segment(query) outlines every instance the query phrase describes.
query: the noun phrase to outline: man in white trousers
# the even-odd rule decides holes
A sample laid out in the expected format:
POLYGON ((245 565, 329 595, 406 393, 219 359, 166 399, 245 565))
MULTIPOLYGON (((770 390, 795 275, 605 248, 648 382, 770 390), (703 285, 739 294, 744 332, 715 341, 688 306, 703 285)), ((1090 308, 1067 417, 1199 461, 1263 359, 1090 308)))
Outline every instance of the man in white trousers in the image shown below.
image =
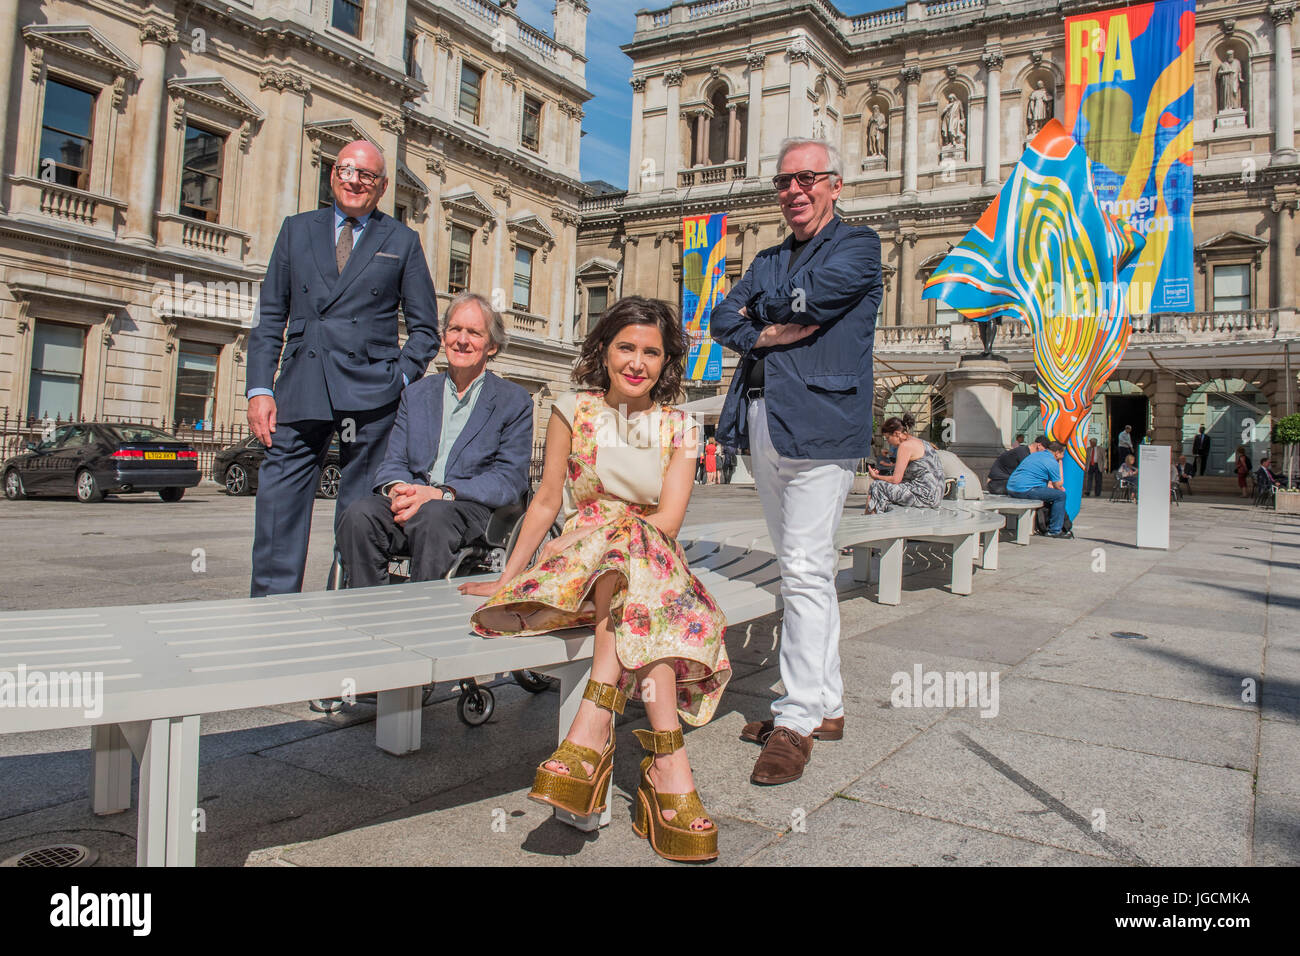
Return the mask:
POLYGON ((784 616, 779 665, 786 693, 772 704, 772 719, 747 724, 741 738, 763 745, 750 780, 757 785, 777 785, 799 779, 811 754, 814 739, 839 740, 844 732, 843 690, 839 670, 839 610, 834 580, 839 556, 833 542, 858 460, 871 452, 873 379, 872 354, 875 320, 882 293, 879 237, 870 229, 847 226, 835 213, 834 204, 842 188, 842 162, 836 148, 821 139, 787 139, 781 146, 773 185, 790 233, 781 244, 759 252, 743 277, 713 313, 710 331, 716 340, 742 354, 718 424, 720 443, 750 450, 755 481, 779 563, 784 616))

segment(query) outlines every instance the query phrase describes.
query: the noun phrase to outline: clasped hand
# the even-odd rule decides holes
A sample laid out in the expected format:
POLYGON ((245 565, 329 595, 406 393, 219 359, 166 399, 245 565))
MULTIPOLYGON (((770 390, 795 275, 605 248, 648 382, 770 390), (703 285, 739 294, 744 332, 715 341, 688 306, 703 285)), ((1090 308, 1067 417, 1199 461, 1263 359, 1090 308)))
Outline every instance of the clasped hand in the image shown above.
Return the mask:
POLYGON ((398 483, 389 490, 390 507, 396 524, 400 526, 409 521, 424 503, 431 500, 439 500, 444 497, 441 489, 423 485, 398 483))

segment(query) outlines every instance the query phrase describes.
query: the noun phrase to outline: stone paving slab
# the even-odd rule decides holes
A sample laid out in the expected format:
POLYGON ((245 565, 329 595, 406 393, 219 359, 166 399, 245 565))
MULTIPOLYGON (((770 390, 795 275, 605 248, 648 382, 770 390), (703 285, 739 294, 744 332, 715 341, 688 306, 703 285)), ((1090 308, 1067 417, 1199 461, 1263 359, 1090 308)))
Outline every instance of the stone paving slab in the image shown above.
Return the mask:
POLYGON ((1243 865, 1250 861, 1251 773, 992 727, 950 717, 900 751, 845 792, 863 801, 1009 835, 1081 853, 1100 854, 1120 862, 1160 865, 1243 865), (1104 811, 1104 832, 1093 830, 1099 811, 1104 811))
POLYGON ((896 866, 1113 866, 1118 864, 1104 857, 1076 853, 1030 841, 845 798, 836 798, 807 818, 805 832, 790 832, 746 861, 749 866, 830 866, 845 865, 896 866))
POLYGON ((1262 792, 1256 795, 1254 826, 1254 860, 1255 865, 1300 867, 1300 797, 1289 794, 1262 792))
MULTIPOLYGON (((1033 678, 1014 676, 1000 680, 998 716, 989 719, 999 727, 1210 765, 1251 771, 1255 761, 1258 722, 1255 713, 1247 709, 1210 706, 1143 695, 1116 692, 1033 678)), ((951 714, 979 725, 984 719, 969 712, 954 710, 951 714)))

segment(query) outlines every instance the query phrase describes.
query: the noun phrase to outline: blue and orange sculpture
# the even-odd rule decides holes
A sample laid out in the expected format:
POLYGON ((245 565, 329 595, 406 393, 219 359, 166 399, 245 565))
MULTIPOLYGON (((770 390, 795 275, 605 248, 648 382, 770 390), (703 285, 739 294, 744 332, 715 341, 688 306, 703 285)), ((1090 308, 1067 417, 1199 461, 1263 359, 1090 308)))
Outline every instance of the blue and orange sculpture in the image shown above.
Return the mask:
POLYGON ((1009 180, 964 239, 949 253, 926 284, 923 298, 939 298, 970 320, 1017 319, 1031 329, 1044 432, 1068 447, 1064 470, 1068 515, 1076 516, 1081 502, 1087 434, 1093 399, 1120 362, 1131 334, 1126 302, 1128 279, 1144 240, 1126 224, 1102 210, 1093 188, 1091 161, 1058 120, 1050 120, 1033 139, 1009 180))

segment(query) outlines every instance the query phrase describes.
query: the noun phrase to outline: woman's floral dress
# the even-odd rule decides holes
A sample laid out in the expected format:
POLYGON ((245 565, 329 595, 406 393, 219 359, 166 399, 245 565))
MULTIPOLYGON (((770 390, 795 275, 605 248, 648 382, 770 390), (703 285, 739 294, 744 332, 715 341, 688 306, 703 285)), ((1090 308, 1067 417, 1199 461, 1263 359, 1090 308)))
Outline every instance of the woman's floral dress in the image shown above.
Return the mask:
MULTIPOLYGON (((577 398, 567 476, 569 492, 577 510, 564 525, 564 532, 588 528, 591 532, 561 553, 511 579, 471 617, 476 632, 482 636, 531 635, 594 624, 594 603, 588 596, 595 581, 604 573, 615 570, 622 577, 611 600, 610 615, 619 659, 624 671, 619 687, 635 700, 641 691, 635 673, 654 662, 668 661, 675 668, 678 712, 684 722, 697 726, 710 721, 731 671, 723 638, 726 622, 724 614, 691 571, 679 545, 644 519, 655 511, 655 506, 628 502, 606 492, 595 470, 598 452, 595 419, 604 404, 602 392, 582 392, 577 398), (504 632, 485 627, 479 619, 483 609, 504 607, 528 616, 528 629, 504 632)), ((683 444, 688 419, 682 411, 661 407, 659 440, 661 475, 666 472, 674 449, 683 444)))

